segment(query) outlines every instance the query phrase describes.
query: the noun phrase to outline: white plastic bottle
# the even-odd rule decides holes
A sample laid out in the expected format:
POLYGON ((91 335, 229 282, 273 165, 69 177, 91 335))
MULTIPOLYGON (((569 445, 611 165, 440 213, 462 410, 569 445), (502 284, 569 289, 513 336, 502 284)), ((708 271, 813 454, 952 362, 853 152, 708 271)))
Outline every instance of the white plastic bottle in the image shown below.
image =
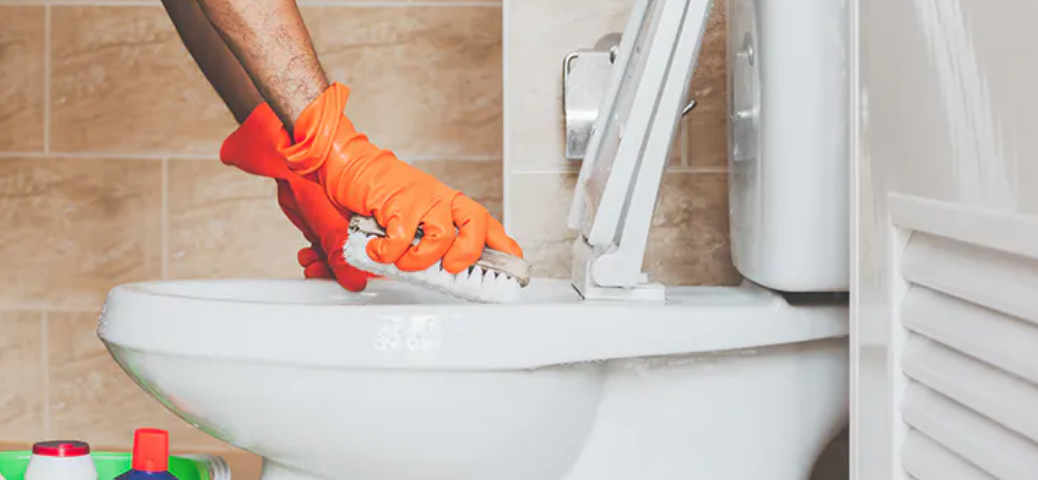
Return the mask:
POLYGON ((23 480, 97 480, 97 472, 87 443, 79 441, 47 441, 34 444, 31 457, 23 480))

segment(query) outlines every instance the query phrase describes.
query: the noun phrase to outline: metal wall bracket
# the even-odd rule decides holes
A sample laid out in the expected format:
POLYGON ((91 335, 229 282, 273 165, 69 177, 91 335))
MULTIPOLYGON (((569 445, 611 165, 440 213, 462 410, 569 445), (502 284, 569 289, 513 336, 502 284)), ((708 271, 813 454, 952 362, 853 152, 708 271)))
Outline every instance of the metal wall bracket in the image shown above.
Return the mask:
MULTIPOLYGON (((572 52, 566 56, 563 68, 563 109, 566 131, 565 158, 571 160, 582 160, 585 155, 603 99, 607 91, 622 36, 618 33, 610 33, 599 40, 592 49, 583 49, 572 52)), ((682 117, 688 115, 696 105, 696 101, 692 98, 681 112, 682 117)))
POLYGON ((572 160, 583 159, 598 115, 600 106, 608 88, 621 37, 620 33, 611 33, 601 38, 592 49, 583 49, 575 51, 566 56, 563 67, 563 111, 565 122, 566 141, 565 146, 565 158, 572 160))

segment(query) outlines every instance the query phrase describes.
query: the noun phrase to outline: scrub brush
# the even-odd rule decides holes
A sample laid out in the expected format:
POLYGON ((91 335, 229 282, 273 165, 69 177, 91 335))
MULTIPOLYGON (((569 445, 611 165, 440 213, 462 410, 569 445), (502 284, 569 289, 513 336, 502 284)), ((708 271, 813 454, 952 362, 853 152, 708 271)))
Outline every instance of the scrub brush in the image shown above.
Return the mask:
MULTIPOLYGON (((403 272, 393 265, 374 262, 367 253, 366 247, 371 240, 387 236, 384 230, 373 217, 352 215, 349 226, 349 235, 344 247, 344 258, 347 263, 364 271, 431 289, 452 296, 472 301, 490 303, 514 303, 520 299, 521 289, 529 284, 531 267, 525 260, 493 249, 485 248, 476 263, 461 273, 453 274, 443 270, 440 262, 421 272, 403 272)), ((422 235, 420 228, 413 243, 418 243, 422 235)))

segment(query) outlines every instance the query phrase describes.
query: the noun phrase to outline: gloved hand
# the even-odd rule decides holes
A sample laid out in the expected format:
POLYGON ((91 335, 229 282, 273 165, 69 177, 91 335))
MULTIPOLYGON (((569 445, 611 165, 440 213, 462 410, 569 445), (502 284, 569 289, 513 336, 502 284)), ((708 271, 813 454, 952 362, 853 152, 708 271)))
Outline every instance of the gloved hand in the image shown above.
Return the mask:
POLYGON ((364 289, 371 274, 358 270, 345 262, 342 250, 348 235, 349 213, 339 211, 328 199, 320 186, 291 172, 278 150, 290 144, 290 138, 277 116, 267 104, 262 104, 255 109, 241 126, 224 141, 219 156, 225 164, 232 165, 250 174, 276 179, 278 203, 285 214, 312 245, 299 251, 298 260, 306 278, 333 278, 347 290, 358 292, 364 289))
POLYGON ((380 149, 369 142, 366 136, 357 132, 343 112, 349 95, 348 87, 335 83, 310 105, 296 120, 294 136, 296 144, 279 148, 294 172, 314 179, 323 186, 328 197, 338 207, 366 216, 372 216, 385 229, 387 237, 369 242, 366 253, 376 262, 395 264, 401 271, 419 271, 428 268, 442 258, 442 268, 453 274, 463 271, 479 259, 485 246, 520 257, 523 252, 516 242, 505 234, 503 226, 482 206, 470 198, 448 187, 432 176, 399 160, 392 152, 380 149), (423 228, 424 236, 417 246, 411 247, 418 226, 423 228))

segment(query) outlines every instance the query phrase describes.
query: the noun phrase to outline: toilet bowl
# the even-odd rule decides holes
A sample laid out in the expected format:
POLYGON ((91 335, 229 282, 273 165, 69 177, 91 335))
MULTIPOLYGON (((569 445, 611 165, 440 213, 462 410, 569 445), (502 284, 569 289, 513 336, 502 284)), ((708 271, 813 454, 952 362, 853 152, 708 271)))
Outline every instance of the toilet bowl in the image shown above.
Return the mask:
POLYGON ((163 281, 124 285, 111 291, 97 331, 117 362, 147 391, 184 420, 217 438, 265 457, 263 479, 468 480, 579 480, 696 478, 806 480, 818 455, 845 424, 848 412, 847 309, 843 300, 795 306, 779 295, 749 283, 737 288, 669 288, 667 302, 651 305, 583 300, 567 281, 536 279, 521 305, 479 305, 456 301, 403 284, 374 280, 366 292, 354 295, 326 281, 264 280, 163 281))
POLYGON ((183 419, 215 437, 264 457, 263 480, 807 480, 818 456, 844 426, 848 415, 848 330, 847 247, 845 190, 830 186, 846 179, 848 164, 833 156, 842 139, 825 120, 838 114, 838 101, 804 92, 798 108, 781 110, 765 92, 833 84, 846 57, 837 49, 814 49, 816 36, 839 30, 829 17, 846 3, 817 0, 779 4, 760 0, 730 0, 729 30, 733 79, 729 163, 734 264, 749 279, 737 287, 664 287, 641 270, 659 188, 700 46, 711 0, 635 0, 579 175, 567 224, 576 232, 571 280, 533 279, 518 305, 475 305, 399 283, 372 281, 364 293, 350 293, 326 281, 256 280, 160 281, 119 286, 110 293, 97 331, 117 362, 140 386, 183 419), (826 148, 803 149, 810 138, 821 138, 826 148), (797 69, 782 70, 780 61, 795 57, 797 69), (792 135, 797 142, 762 141, 792 135), (765 30, 769 43, 756 43, 765 30))

